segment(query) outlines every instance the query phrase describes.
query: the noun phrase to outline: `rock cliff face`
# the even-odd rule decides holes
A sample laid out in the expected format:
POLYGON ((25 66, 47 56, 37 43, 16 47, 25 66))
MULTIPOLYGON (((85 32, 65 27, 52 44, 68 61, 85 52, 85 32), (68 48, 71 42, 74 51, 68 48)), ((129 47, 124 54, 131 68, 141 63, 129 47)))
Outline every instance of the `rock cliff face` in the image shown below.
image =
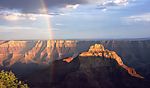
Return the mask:
MULTIPOLYGON (((97 57, 101 57, 106 58, 115 59, 120 66, 126 69, 131 76, 139 77, 140 78, 145 78, 137 74, 136 73, 135 69, 128 67, 125 65, 123 63, 121 59, 116 53, 117 52, 106 50, 108 49, 105 50, 103 45, 97 44, 93 45, 95 46, 91 46, 88 52, 84 52, 79 55, 79 56, 84 57, 92 57, 96 56, 97 57)), ((103 65, 105 65, 104 63, 103 65)))
POLYGON ((105 50, 103 46, 104 45, 96 44, 92 46, 91 46, 88 52, 84 52, 78 55, 77 57, 73 58, 72 57, 64 59, 54 61, 48 68, 31 74, 26 77, 25 78, 25 82, 27 82, 28 83, 30 87, 37 88, 84 88, 142 88, 148 88, 150 85, 150 81, 145 80, 144 77, 141 76, 137 74, 136 73, 134 69, 126 66, 127 65, 124 65, 120 57, 113 51, 105 50))
MULTIPOLYGON (((150 46, 150 41, 70 41, 60 40, 44 41, 38 40, 40 41, 0 41, 0 69, 8 69, 12 70, 16 73, 20 73, 18 72, 19 70, 21 74, 26 74, 24 73, 29 72, 42 67, 42 68, 48 66, 53 60, 57 60, 68 57, 76 57, 79 53, 88 51, 91 45, 98 44, 102 44, 105 48, 106 49, 117 52, 117 55, 122 58, 123 62, 128 66, 135 68, 137 72, 145 77, 150 79, 149 75, 150 71, 150 46), (17 67, 17 71, 16 69, 17 67)), ((105 50, 106 53, 104 54, 107 54, 107 50, 105 50)))
POLYGON ((17 75, 21 75, 42 67, 47 67, 53 60, 65 58, 65 57, 70 56, 76 55, 76 45, 77 41, 42 41, 38 40, 40 41, 0 41, 0 64, 1 68, 0 69, 9 69, 14 71, 17 75), (31 67, 28 67, 30 66, 31 64, 31 67), (18 69, 16 70, 17 67, 18 69), (27 66, 28 64, 29 66, 27 66), (19 67, 18 66, 19 64, 19 67), (20 67, 20 70, 19 68, 20 67), (22 67, 24 68, 21 68, 22 67), (21 72, 18 72, 19 71, 21 72))
POLYGON ((74 51, 76 47, 76 41, 8 41, 2 42, 1 40, 0 49, 0 65, 2 66, 9 67, 13 65, 13 64, 17 62, 26 63, 35 63, 39 64, 39 62, 49 65, 50 62, 54 59, 61 59, 67 57, 65 56, 66 54, 71 55, 71 56, 77 52, 74 51), (6 65, 4 61, 8 62, 7 63, 6 65), (14 58, 17 60, 12 60, 14 58))

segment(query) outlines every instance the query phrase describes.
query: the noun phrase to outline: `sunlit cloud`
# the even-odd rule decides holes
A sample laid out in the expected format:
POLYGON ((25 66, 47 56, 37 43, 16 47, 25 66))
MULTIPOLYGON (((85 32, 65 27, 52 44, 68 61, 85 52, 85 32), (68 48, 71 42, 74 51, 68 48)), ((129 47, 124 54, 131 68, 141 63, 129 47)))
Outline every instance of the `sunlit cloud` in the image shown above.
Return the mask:
POLYGON ((42 14, 28 14, 18 13, 6 11, 0 11, 0 16, 9 21, 13 21, 22 20, 30 19, 28 20, 36 20, 38 18, 43 17, 47 17, 45 16, 50 17, 54 17, 52 15, 42 14))
MULTIPOLYGON (((25 27, 15 26, 17 27, 11 26, 0 26, 0 30, 1 28, 0 32, 8 32, 21 31, 35 31, 33 32, 42 31, 48 31, 50 29, 43 29, 45 28, 41 29, 43 28, 30 27, 25 27)), ((60 29, 55 28, 51 28, 52 31, 58 30, 60 29)))
POLYGON ((7 11, 2 11, 0 12, 0 16, 1 16, 5 19, 11 21, 22 20, 27 19, 23 16, 24 15, 20 13, 16 13, 7 11))
POLYGON ((146 14, 139 15, 127 17, 125 18, 129 21, 145 21, 150 22, 150 13, 146 13, 146 14))
POLYGON ((23 27, 19 26, 15 27, 11 26, 0 26, 0 38, 3 39, 7 40, 20 39, 49 39, 49 33, 51 29, 52 31, 50 32, 55 31, 59 31, 59 29, 55 28, 48 29, 44 28, 40 28, 30 27, 23 27))
POLYGON ((102 11, 106 11, 108 9, 102 9, 102 11))
POLYGON ((54 25, 60 25, 58 26, 64 25, 66 24, 57 23, 54 25))
POLYGON ((105 2, 104 2, 100 5, 105 6, 112 6, 125 5, 129 4, 129 1, 131 0, 110 0, 105 2))
POLYGON ((106 1, 101 2, 103 1, 99 2, 98 3, 98 8, 96 9, 99 9, 103 11, 107 11, 106 10, 111 7, 124 5, 125 6, 128 4, 130 3, 128 2, 135 1, 137 0, 104 0, 106 1))
POLYGON ((67 5, 66 8, 71 8, 75 9, 80 5, 78 4, 74 5, 67 5))
POLYGON ((31 29, 35 29, 37 28, 27 27, 12 27, 4 26, 0 26, 0 29, 7 30, 8 29, 12 30, 13 29, 25 29, 30 30, 31 29))

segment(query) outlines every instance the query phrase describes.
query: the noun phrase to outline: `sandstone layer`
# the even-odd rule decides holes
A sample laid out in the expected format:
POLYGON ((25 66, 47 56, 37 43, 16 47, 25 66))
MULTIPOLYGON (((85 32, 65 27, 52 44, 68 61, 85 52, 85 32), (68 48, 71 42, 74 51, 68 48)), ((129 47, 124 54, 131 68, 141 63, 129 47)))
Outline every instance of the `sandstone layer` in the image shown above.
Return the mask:
POLYGON ((131 76, 139 77, 140 78, 145 78, 137 74, 136 73, 135 69, 134 69, 130 67, 126 67, 128 66, 124 65, 121 59, 116 53, 117 52, 106 50, 108 49, 105 50, 103 45, 99 44, 95 44, 94 46, 91 46, 88 52, 84 52, 79 55, 79 56, 84 57, 93 57, 93 56, 106 58, 115 59, 118 63, 119 65, 126 69, 131 76))
POLYGON ((54 40, 48 41, 50 40, 46 40, 22 41, 16 41, 10 40, 12 41, 0 41, 0 64, 1 68, 0 69, 11 70, 12 70, 16 73, 19 73, 18 71, 23 74, 24 74, 29 71, 32 71, 36 69, 45 67, 51 64, 52 61, 57 60, 68 57, 76 57, 79 53, 86 52, 87 52, 91 45, 98 44, 102 44, 105 48, 106 49, 117 52, 117 55, 122 58, 123 61, 126 65, 132 67, 133 69, 134 67, 137 72, 138 73, 143 76, 150 79, 149 75, 150 75, 150 50, 150 41, 78 41, 58 40, 54 40), (31 66, 33 67, 28 67, 31 66), (20 70, 19 68, 20 66, 20 70))
POLYGON ((46 67, 51 64, 52 61, 55 60, 64 58, 70 56, 76 55, 76 49, 75 51, 77 41, 54 41, 56 40, 51 41, 47 40, 43 41, 39 40, 37 41, 1 41, 0 44, 0 64, 1 68, 0 69, 11 70, 17 74, 18 75, 22 75, 30 72, 37 69, 46 67), (32 67, 29 67, 30 66, 32 67))
POLYGON ((46 69, 40 70, 31 74, 27 76, 26 76, 24 80, 28 83, 30 87, 37 88, 84 88, 142 88, 149 88, 150 84, 150 81, 147 80, 143 77, 137 74, 136 73, 134 69, 126 66, 127 65, 124 65, 120 57, 113 51, 105 50, 103 46, 104 45, 96 44, 93 47, 92 45, 88 51, 89 52, 84 52, 78 55, 77 57, 73 58, 72 57, 53 61, 51 65, 46 69))

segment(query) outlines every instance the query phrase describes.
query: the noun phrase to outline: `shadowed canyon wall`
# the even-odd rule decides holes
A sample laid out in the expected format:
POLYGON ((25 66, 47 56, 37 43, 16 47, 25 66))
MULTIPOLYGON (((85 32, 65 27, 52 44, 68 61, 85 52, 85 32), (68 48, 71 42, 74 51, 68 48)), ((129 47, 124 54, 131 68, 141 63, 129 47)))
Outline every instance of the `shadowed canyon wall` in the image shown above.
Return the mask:
POLYGON ((16 73, 19 73, 16 75, 22 75, 30 72, 36 69, 46 67, 54 60, 56 60, 68 57, 76 57, 79 53, 88 51, 89 47, 97 43, 98 44, 102 44, 105 48, 106 49, 113 51, 114 51, 121 57, 123 61, 127 66, 135 68, 138 74, 148 77, 150 70, 150 69, 148 69, 150 66, 150 41, 76 41, 54 40, 50 41, 46 40, 40 41, 41 40, 37 41, 0 41, 0 63, 1 69, 5 69, 12 70, 16 73))
POLYGON ((25 77, 24 76, 24 81, 29 84, 30 87, 35 88, 149 88, 150 84, 150 82, 142 77, 143 76, 138 75, 134 69, 123 64, 122 60, 121 59, 116 53, 117 52, 106 50, 108 49, 104 49, 103 45, 99 44, 94 44, 96 45, 91 46, 88 52, 83 52, 76 57, 74 58, 71 57, 59 60, 57 60, 53 61, 51 65, 45 69, 34 72, 29 75, 25 77))

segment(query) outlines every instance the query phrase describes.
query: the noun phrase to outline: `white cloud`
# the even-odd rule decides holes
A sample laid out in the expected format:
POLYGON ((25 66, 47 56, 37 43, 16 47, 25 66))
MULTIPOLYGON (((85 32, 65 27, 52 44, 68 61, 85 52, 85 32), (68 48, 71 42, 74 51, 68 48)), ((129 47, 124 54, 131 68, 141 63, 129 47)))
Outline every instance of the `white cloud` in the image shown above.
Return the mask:
POLYGON ((139 15, 127 17, 125 18, 129 21, 146 21, 150 22, 150 13, 146 13, 146 14, 139 15))
POLYGON ((74 5, 67 5, 66 8, 71 8, 75 9, 80 5, 78 4, 74 5))
POLYGON ((79 4, 74 4, 76 5, 66 5, 65 7, 59 8, 59 11, 62 12, 66 12, 74 10, 78 8, 79 6, 79 4))
POLYGON ((28 19, 31 20, 35 20, 39 17, 54 17, 52 15, 42 14, 28 14, 18 13, 6 11, 0 11, 0 16, 1 16, 5 19, 9 21, 13 21, 22 20, 28 19))
POLYGON ((13 26, 0 26, 0 32, 6 32, 4 33, 13 32, 27 32, 31 31, 30 32, 35 31, 38 32, 36 31, 40 31, 44 29, 40 29, 32 27, 25 27, 15 26, 17 27, 13 26))
POLYGON ((61 29, 53 28, 52 28, 50 29, 54 31, 55 29, 56 31, 61 29))
POLYGON ((57 23, 54 25, 64 25, 66 24, 57 23))
POLYGON ((15 15, 11 15, 9 16, 4 16, 5 19, 10 21, 23 20, 26 18, 24 17, 20 17, 15 15))
POLYGON ((4 19, 11 21, 22 20, 27 19, 23 16, 22 15, 21 13, 17 13, 5 11, 1 11, 0 13, 2 17, 3 16, 4 19))
POLYGON ((102 9, 100 10, 105 11, 109 8, 113 6, 119 6, 123 5, 126 6, 128 4, 130 3, 128 2, 135 1, 137 0, 104 0, 106 1, 101 2, 103 1, 99 2, 98 3, 98 9, 102 9))
POLYGON ((125 5, 129 4, 130 1, 136 1, 134 0, 108 0, 104 2, 100 5, 105 6, 114 6, 125 5))
POLYGON ((102 9, 102 11, 106 11, 108 9, 102 9))
POLYGON ((36 32, 38 32, 42 31, 40 32, 44 31, 53 30, 51 31, 58 30, 60 29, 55 28, 47 29, 43 28, 42 30, 42 28, 30 27, 25 27, 15 26, 17 27, 11 26, 0 26, 0 32, 12 32, 25 31, 36 32))
POLYGON ((4 26, 0 26, 0 29, 6 30, 9 29, 29 29, 27 30, 31 29, 35 29, 36 28, 28 27, 14 27, 4 26))

